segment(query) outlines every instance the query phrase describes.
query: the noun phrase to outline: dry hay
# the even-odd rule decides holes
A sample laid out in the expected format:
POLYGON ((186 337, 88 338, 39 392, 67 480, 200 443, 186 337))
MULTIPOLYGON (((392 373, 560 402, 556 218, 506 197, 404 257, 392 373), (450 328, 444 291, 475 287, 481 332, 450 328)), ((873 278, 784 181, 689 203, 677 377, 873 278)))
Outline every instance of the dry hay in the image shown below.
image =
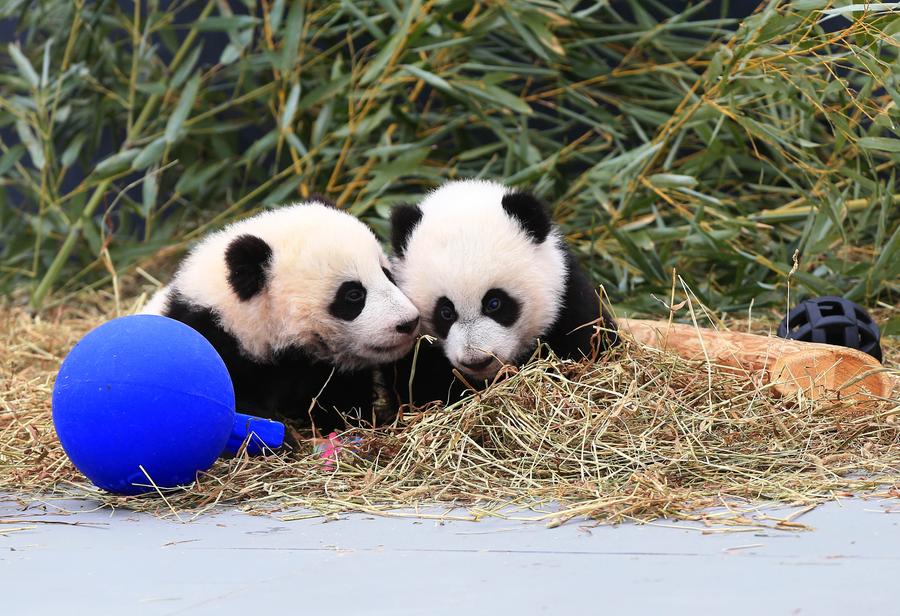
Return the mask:
MULTIPOLYGON (((839 401, 780 400, 750 380, 633 345, 626 345, 600 364, 537 360, 485 392, 448 408, 407 415, 394 430, 355 430, 363 444, 345 449, 332 473, 324 470, 308 441, 298 439, 287 451, 263 458, 221 460, 187 489, 127 498, 105 494, 90 485, 67 461, 51 427, 50 394, 59 362, 81 335, 110 315, 106 297, 98 295, 73 307, 59 308, 36 320, 17 308, 0 306, 0 490, 25 501, 62 497, 87 497, 105 504, 181 517, 196 515, 225 503, 258 512, 273 512, 292 517, 354 511, 398 515, 442 516, 432 508, 418 513, 419 506, 464 507, 473 519, 489 514, 538 519, 554 525, 580 515, 604 521, 649 520, 660 516, 747 524, 745 514, 763 500, 797 505, 813 504, 856 492, 900 496, 900 399, 897 394, 860 412, 839 401)), ((895 339, 886 341, 888 364, 896 375, 900 348, 895 339)))

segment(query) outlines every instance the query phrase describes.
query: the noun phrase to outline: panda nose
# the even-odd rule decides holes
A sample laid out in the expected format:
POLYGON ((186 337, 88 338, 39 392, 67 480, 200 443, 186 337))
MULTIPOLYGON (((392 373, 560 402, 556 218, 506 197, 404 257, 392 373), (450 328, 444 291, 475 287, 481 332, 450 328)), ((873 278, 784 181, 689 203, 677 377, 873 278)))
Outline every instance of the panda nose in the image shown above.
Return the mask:
POLYGON ((408 334, 413 332, 418 325, 420 319, 417 315, 417 317, 411 320, 404 323, 398 324, 396 327, 397 332, 404 334, 408 334))
POLYGON ((486 368, 494 359, 492 356, 488 356, 482 360, 469 362, 461 361, 461 363, 466 369, 471 370, 475 372, 480 371, 486 368))

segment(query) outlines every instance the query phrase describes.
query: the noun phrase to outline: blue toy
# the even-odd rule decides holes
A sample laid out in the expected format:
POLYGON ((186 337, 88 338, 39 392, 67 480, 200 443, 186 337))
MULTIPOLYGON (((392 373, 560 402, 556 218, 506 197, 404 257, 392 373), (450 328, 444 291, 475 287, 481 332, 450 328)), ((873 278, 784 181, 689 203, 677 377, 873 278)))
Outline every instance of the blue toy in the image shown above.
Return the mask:
POLYGON ((111 320, 92 330, 74 347, 62 363, 54 388, 52 402, 54 427, 66 453, 79 470, 101 488, 114 493, 135 494, 152 490, 152 486, 173 487, 194 482, 197 472, 209 469, 221 453, 236 453, 250 433, 248 452, 252 454, 282 446, 285 425, 235 412, 234 391, 226 366, 210 343, 198 332, 176 320, 154 315, 134 315, 111 320))

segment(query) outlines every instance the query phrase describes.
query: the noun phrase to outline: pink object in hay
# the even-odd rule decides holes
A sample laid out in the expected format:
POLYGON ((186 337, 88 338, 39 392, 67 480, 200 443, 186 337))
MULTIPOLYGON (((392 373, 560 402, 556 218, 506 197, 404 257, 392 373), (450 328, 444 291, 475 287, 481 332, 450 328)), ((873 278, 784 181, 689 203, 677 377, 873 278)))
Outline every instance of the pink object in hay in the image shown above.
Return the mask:
POLYGON ((346 442, 342 440, 336 432, 331 432, 325 439, 313 439, 314 451, 322 460, 323 471, 331 472, 335 470, 335 464, 342 450, 348 447, 352 448, 360 444, 362 439, 358 437, 353 438, 346 442))

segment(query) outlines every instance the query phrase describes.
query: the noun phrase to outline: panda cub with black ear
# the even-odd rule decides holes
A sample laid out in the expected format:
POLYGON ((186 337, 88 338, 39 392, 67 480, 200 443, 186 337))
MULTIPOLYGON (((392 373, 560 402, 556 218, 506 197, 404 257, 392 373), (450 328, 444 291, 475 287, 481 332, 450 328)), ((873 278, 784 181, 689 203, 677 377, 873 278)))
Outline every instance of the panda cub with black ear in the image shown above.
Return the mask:
POLYGON ((559 358, 570 359, 590 357, 616 343, 615 323, 602 306, 594 288, 568 249, 544 205, 533 196, 493 182, 468 180, 447 183, 431 193, 417 206, 397 206, 392 212, 392 242, 395 254, 393 271, 398 285, 421 313, 423 332, 439 339, 438 348, 421 343, 409 400, 412 354, 394 365, 386 376, 392 392, 399 400, 417 405, 436 400, 453 402, 464 389, 451 373, 455 367, 476 387, 493 378, 504 364, 521 364, 534 352, 538 340, 548 345, 559 358))
POLYGON ((207 338, 225 361, 233 382, 239 411, 271 417, 282 414, 308 426, 311 418, 319 430, 326 432, 345 425, 341 412, 372 418, 374 368, 406 355, 418 334, 419 312, 390 279, 387 258, 371 230, 353 216, 315 200, 302 204, 278 208, 235 223, 201 241, 182 262, 170 284, 158 291, 143 311, 181 320, 207 338))

